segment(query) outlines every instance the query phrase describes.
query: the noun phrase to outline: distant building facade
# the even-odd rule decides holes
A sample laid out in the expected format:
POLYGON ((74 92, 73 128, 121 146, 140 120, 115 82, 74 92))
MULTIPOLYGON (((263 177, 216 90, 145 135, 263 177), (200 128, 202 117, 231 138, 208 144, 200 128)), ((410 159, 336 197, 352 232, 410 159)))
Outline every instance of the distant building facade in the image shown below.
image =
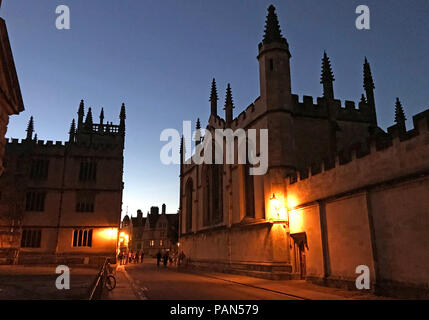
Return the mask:
POLYGON ((129 250, 134 252, 143 251, 146 255, 153 256, 160 252, 177 250, 178 236, 178 213, 170 214, 166 213, 166 207, 163 203, 161 215, 158 207, 152 207, 145 218, 142 211, 138 209, 137 217, 133 217, 125 216, 122 222, 122 230, 129 235, 130 239, 129 250))
MULTIPOLYGON (((196 164, 188 161, 186 154, 186 141, 182 140, 180 176, 180 243, 191 265, 227 271, 241 271, 263 277, 293 279, 300 278, 331 285, 355 287, 356 266, 367 265, 371 275, 371 288, 386 294, 410 293, 428 295, 429 269, 422 267, 429 264, 428 200, 429 180, 429 110, 414 117, 414 129, 407 132, 402 104, 397 99, 395 124, 386 132, 378 127, 374 94, 374 84, 369 63, 366 58, 363 67, 363 86, 365 91, 356 109, 355 102, 345 101, 344 106, 335 97, 333 84, 335 80, 327 53, 323 54, 321 80, 323 95, 314 102, 312 97, 304 96, 302 102, 291 90, 290 61, 291 56, 288 43, 282 35, 274 6, 269 6, 264 38, 258 49, 260 96, 235 118, 231 87, 227 86, 224 119, 218 115, 218 98, 215 80, 213 80, 210 101, 211 113, 206 129, 214 138, 216 129, 243 129, 248 137, 249 129, 268 129, 268 170, 265 175, 249 175, 250 163, 240 164, 213 164, 196 164)), ((262 152, 260 146, 251 144, 246 139, 246 145, 255 155, 262 152)), ((239 145, 236 141, 234 150, 236 158, 239 145)), ((203 136, 196 144, 205 143, 203 136)), ((197 120, 197 133, 201 126, 197 120)))
POLYGON ((19 84, 14 61, 11 49, 6 26, 4 19, 0 18, 0 62, 1 60, 0 69, 0 177, 4 171, 3 164, 4 151, 6 142, 5 137, 9 120, 9 116, 18 114, 24 110, 24 107, 19 84))
POLYGON ((101 110, 99 123, 94 123, 90 107, 85 115, 84 101, 81 101, 78 112, 78 122, 73 119, 69 132, 69 142, 39 141, 34 133, 34 124, 32 116, 28 125, 26 138, 21 141, 12 138, 6 145, 5 162, 5 173, 0 179, 0 229, 2 233, 0 240, 0 258, 3 263, 43 263, 64 261, 70 263, 97 263, 106 257, 115 257, 120 223, 123 185, 123 157, 125 133, 125 105, 121 106, 119 126, 104 121, 104 111, 101 110))

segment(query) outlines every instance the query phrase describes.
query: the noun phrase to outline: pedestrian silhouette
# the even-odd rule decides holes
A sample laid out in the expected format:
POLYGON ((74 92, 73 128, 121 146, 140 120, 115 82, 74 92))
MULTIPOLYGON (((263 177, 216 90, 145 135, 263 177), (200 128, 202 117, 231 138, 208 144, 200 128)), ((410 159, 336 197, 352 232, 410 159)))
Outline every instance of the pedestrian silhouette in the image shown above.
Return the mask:
POLYGON ((157 266, 159 267, 161 259, 162 256, 160 251, 159 250, 156 256, 157 262, 157 266))
POLYGON ((163 257, 163 263, 164 267, 167 267, 167 264, 169 256, 168 251, 166 252, 165 253, 163 257))

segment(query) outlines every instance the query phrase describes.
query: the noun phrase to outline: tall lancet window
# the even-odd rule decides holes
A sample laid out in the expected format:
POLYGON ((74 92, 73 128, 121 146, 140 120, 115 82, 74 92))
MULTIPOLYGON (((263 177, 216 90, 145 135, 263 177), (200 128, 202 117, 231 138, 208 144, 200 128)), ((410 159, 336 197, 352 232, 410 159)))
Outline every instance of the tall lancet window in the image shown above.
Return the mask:
POLYGON ((214 164, 216 165, 212 165, 213 189, 213 223, 216 224, 221 223, 223 219, 223 203, 222 199, 223 189, 222 183, 223 169, 222 165, 218 164, 214 164))
POLYGON ((204 190, 203 221, 204 226, 208 226, 221 223, 223 220, 223 165, 221 164, 215 164, 215 142, 214 140, 212 145, 213 151, 212 153, 213 157, 213 164, 208 164, 204 166, 202 176, 202 182, 204 190))
POLYGON ((246 217, 255 218, 254 192, 254 176, 250 175, 251 161, 256 155, 255 150, 255 146, 248 139, 246 142, 247 146, 246 163, 243 167, 244 167, 244 181, 245 203, 245 211, 246 217))
POLYGON ((210 170, 208 170, 208 166, 205 167, 204 182, 204 200, 203 198, 204 204, 204 211, 203 220, 204 226, 206 226, 210 225, 211 221, 211 202, 212 200, 210 183, 211 184, 210 174, 210 170))
POLYGON ((192 211, 193 203, 193 195, 192 197, 193 190, 193 186, 192 179, 189 179, 186 185, 185 191, 186 211, 186 232, 191 232, 192 230, 192 221, 193 209, 192 211))

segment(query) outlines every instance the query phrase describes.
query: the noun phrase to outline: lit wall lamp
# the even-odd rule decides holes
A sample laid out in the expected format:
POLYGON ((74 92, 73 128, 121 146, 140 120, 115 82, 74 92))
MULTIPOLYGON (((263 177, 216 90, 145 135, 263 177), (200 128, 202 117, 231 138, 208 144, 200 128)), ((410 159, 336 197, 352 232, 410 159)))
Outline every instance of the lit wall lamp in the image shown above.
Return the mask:
POLYGON ((281 201, 284 199, 282 199, 274 193, 273 193, 270 199, 271 215, 271 219, 275 220, 279 220, 288 222, 287 211, 284 205, 284 201, 281 201))

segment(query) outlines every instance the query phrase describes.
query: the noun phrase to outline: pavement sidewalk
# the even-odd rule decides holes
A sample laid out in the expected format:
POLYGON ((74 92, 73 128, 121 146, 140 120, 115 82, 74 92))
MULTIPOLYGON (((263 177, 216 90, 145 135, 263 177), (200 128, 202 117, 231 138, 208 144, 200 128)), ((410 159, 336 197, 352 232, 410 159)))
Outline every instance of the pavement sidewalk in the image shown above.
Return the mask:
POLYGON ((35 266, 19 265, 4 265, 0 267, 0 300, 83 300, 87 299, 89 290, 99 269, 82 266, 76 266, 70 267, 70 290, 58 290, 56 286, 56 279, 61 275, 56 273, 56 265, 35 266))
POLYGON ((111 291, 107 294, 106 300, 145 300, 147 299, 142 289, 134 283, 133 279, 130 277, 125 269, 124 265, 119 265, 116 267, 116 271, 115 275, 117 283, 115 289, 111 291))
MULTIPOLYGON (((270 280, 264 279, 241 275, 221 273, 198 271, 192 270, 191 272, 204 276, 218 279, 238 284, 262 289, 289 295, 311 300, 374 300, 387 299, 387 298, 374 295, 369 292, 359 291, 355 291, 326 287, 313 284, 304 280, 270 280)), ((187 269, 178 269, 182 272, 189 272, 187 269)))

